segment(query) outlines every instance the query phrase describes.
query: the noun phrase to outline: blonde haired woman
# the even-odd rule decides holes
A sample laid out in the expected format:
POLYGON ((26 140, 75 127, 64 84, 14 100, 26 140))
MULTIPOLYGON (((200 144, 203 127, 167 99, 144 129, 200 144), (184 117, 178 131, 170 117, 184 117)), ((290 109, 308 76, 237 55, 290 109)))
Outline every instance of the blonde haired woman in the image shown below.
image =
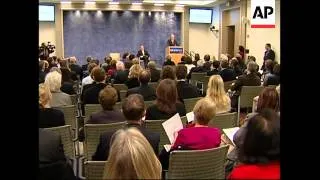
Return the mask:
POLYGON ((104 179, 161 179, 162 168, 160 163, 151 146, 145 137, 141 133, 138 129, 134 128, 129 128, 127 129, 121 129, 116 132, 113 136, 113 142, 111 146, 110 152, 105 169, 104 179))
POLYGON ((133 64, 129 70, 128 80, 124 83, 127 85, 128 89, 129 89, 140 86, 140 84, 138 78, 141 71, 142 71, 142 67, 138 64, 134 64, 134 66, 133 64))
POLYGON ((47 128, 52 127, 61 126, 65 125, 65 121, 63 112, 59 110, 51 108, 50 103, 52 96, 49 87, 42 83, 40 84, 39 85, 39 128, 47 128))
POLYGON ((213 101, 216 105, 216 110, 217 114, 222 113, 229 112, 231 109, 231 102, 230 98, 227 94, 224 89, 224 84, 223 80, 220 75, 214 75, 210 77, 208 84, 208 88, 206 94, 206 98, 207 98, 213 101))

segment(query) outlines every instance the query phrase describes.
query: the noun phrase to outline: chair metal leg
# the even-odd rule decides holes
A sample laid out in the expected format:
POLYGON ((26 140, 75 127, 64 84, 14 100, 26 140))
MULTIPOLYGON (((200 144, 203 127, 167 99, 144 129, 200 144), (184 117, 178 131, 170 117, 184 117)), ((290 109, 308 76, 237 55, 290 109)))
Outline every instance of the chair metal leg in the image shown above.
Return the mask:
POLYGON ((240 124, 240 95, 238 98, 238 113, 237 117, 238 115, 237 121, 237 125, 239 128, 240 124))

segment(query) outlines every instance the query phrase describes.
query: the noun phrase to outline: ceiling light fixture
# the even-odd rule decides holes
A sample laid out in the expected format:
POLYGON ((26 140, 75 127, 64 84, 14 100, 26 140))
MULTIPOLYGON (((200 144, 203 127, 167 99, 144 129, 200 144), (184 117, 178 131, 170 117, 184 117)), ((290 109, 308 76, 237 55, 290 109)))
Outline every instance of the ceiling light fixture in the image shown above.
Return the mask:
POLYGON ((184 5, 182 4, 177 4, 174 6, 180 7, 184 7, 184 5))
POLYGON ((133 2, 132 5, 141 5, 143 3, 139 2, 133 2))
POLYGON ((62 1, 59 3, 64 4, 71 4, 71 1, 62 1))
POLYGON ((96 3, 97 2, 91 1, 85 1, 85 4, 88 5, 92 5, 96 3))
POLYGON ((114 5, 118 5, 120 3, 118 2, 110 2, 107 4, 114 5))
POLYGON ((154 4, 154 6, 164 6, 164 4, 156 4, 158 3, 154 4))

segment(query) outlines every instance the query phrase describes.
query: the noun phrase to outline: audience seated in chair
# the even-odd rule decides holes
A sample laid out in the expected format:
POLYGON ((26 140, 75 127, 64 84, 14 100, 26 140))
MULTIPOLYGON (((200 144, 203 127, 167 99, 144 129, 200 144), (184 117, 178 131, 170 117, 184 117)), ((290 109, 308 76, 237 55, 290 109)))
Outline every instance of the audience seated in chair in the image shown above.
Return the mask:
POLYGON ((81 65, 76 64, 77 60, 75 57, 70 57, 70 64, 69 66, 71 71, 74 72, 78 77, 79 75, 79 79, 77 79, 81 81, 83 78, 83 71, 81 67, 79 66, 81 65))
POLYGON ((189 73, 188 73, 186 78, 189 80, 191 79, 192 72, 193 73, 201 73, 206 72, 203 66, 204 62, 203 60, 199 60, 198 62, 197 60, 197 64, 196 67, 192 67, 189 73))
POLYGON ((239 160, 241 164, 235 166, 228 178, 229 179, 280 179, 280 119, 278 113, 271 109, 264 109, 260 111, 247 122, 245 135, 243 137, 243 141, 239 147, 239 160))
POLYGON ((65 156, 63 146, 61 142, 61 137, 50 131, 46 131, 42 129, 39 129, 39 152, 38 150, 39 166, 38 179, 43 180, 75 180, 77 179, 70 164, 68 160, 65 156))
POLYGON ((156 69, 156 65, 155 61, 150 61, 147 66, 147 68, 150 72, 151 76, 151 82, 158 82, 160 80, 160 76, 161 72, 160 70, 156 69))
POLYGON ((62 85, 60 89, 63 92, 70 95, 76 94, 76 92, 74 88, 75 83, 74 82, 71 78, 70 75, 70 70, 66 68, 60 68, 62 77, 62 85))
POLYGON ((156 92, 157 98, 154 104, 148 107, 146 111, 146 120, 155 120, 168 119, 170 118, 177 113, 181 116, 185 116, 186 114, 186 110, 184 104, 178 101, 178 95, 175 81, 170 79, 163 79, 165 80, 161 80, 157 88, 156 92))
POLYGON ((125 71, 125 69, 124 65, 122 61, 118 61, 116 64, 116 70, 114 79, 113 83, 116 84, 123 84, 127 81, 128 77, 128 71, 125 71))
POLYGON ((194 61, 191 63, 197 67, 197 65, 198 61, 202 61, 200 60, 200 56, 199 53, 196 53, 194 57, 194 61))
POLYGON ((139 79, 140 85, 141 86, 130 89, 128 89, 127 94, 127 96, 131 94, 139 94, 143 96, 145 102, 146 101, 151 101, 156 99, 155 89, 147 84, 150 82, 150 72, 146 70, 142 70, 139 76, 139 79))
POLYGON ((241 68, 239 62, 237 58, 232 58, 230 62, 230 68, 233 69, 236 75, 237 78, 239 76, 242 75, 244 70, 242 69, 241 68))
MULTIPOLYGON (((144 101, 142 96, 138 94, 132 94, 126 98, 122 104, 122 108, 123 114, 127 120, 127 124, 123 128, 125 129, 130 127, 134 127, 138 129, 146 138, 152 147, 155 154, 158 154, 158 148, 160 140, 160 135, 161 134, 152 132, 145 128, 144 129, 142 118, 144 117, 145 113, 145 106, 144 101)), ((100 139, 100 141, 97 147, 96 153, 92 156, 92 160, 97 161, 106 161, 108 158, 109 154, 110 144, 114 131, 112 132, 108 132, 101 134, 100 139)))
POLYGON ((52 95, 49 89, 46 85, 42 83, 43 84, 39 84, 39 128, 47 128, 61 126, 65 125, 65 121, 63 112, 57 109, 54 109, 50 107, 50 103, 52 96, 52 95))
POLYGON ((265 75, 264 82, 263 81, 263 86, 276 85, 276 86, 280 84, 280 66, 279 64, 275 64, 273 68, 273 72, 265 75))
POLYGON ((117 71, 116 67, 117 61, 115 60, 111 60, 110 65, 108 71, 106 71, 107 75, 107 76, 109 80, 114 79, 117 71))
POLYGON ((83 75, 85 78, 85 73, 88 69, 88 67, 92 60, 92 57, 91 56, 87 56, 86 58, 87 64, 82 65, 82 70, 84 74, 83 75))
POLYGON ((204 71, 207 72, 211 70, 212 64, 210 61, 210 55, 208 54, 207 53, 204 57, 204 61, 205 61, 203 65, 204 71))
POLYGON ((39 84, 44 82, 45 81, 45 77, 47 73, 49 65, 49 64, 48 62, 44 60, 40 60, 39 63, 39 84))
POLYGON ((208 88, 206 94, 206 98, 208 98, 208 99, 216 104, 216 114, 225 113, 230 111, 231 109, 231 101, 228 95, 225 91, 224 87, 224 83, 220 75, 214 75, 210 77, 208 84, 208 88))
POLYGON ((168 66, 166 65, 173 66, 176 64, 171 60, 171 56, 169 54, 167 57, 166 55, 165 63, 164 61, 163 66, 168 66))
POLYGON ((65 93, 60 90, 61 87, 62 77, 60 69, 59 68, 60 73, 57 71, 49 72, 46 76, 44 84, 50 88, 50 92, 52 93, 52 99, 50 102, 50 106, 53 107, 57 107, 61 106, 72 105, 72 103, 71 99, 69 95, 65 93))
POLYGON ((122 129, 118 130, 114 135, 110 151, 110 155, 108 158, 104 174, 104 179, 161 179, 161 174, 162 170, 161 165, 156 155, 153 151, 152 148, 147 140, 141 132, 137 128, 131 127, 133 128, 122 129))
POLYGON ((92 77, 93 77, 92 74, 92 69, 98 65, 95 63, 89 63, 88 67, 87 65, 88 69, 89 75, 82 79, 82 84, 81 82, 82 89, 82 93, 83 91, 84 86, 89 85, 87 84, 92 84, 94 81, 92 77))
POLYGON ((196 104, 193 110, 194 114, 195 121, 193 126, 188 128, 184 128, 177 132, 175 140, 169 152, 164 149, 160 152, 159 158, 163 169, 168 169, 169 155, 171 151, 178 150, 198 150, 214 148, 220 146, 221 140, 221 133, 219 129, 212 127, 208 127, 209 122, 216 114, 216 106, 213 102, 206 98, 201 98, 196 104))
POLYGON ((185 59, 185 63, 186 61, 185 65, 187 68, 187 73, 188 75, 190 71, 193 67, 197 67, 196 66, 192 64, 192 58, 190 56, 186 56, 185 59))
POLYGON ((198 93, 197 87, 188 83, 186 79, 187 71, 187 67, 183 65, 178 65, 176 68, 177 85, 177 89, 178 95, 180 101, 183 102, 183 99, 191 98, 195 98, 200 96, 199 91, 198 93))
POLYGON ((139 80, 138 79, 139 75, 142 70, 142 67, 138 64, 134 64, 130 69, 128 77, 128 79, 125 83, 128 88, 129 89, 140 86, 139 80))
POLYGON ((221 70, 219 74, 222 78, 224 82, 231 81, 236 79, 236 75, 235 71, 231 68, 229 68, 228 63, 228 61, 226 60, 221 60, 221 70))
POLYGON ((176 80, 176 75, 175 70, 176 72, 176 66, 167 66, 169 65, 165 66, 162 68, 161 75, 160 79, 162 80, 165 79, 169 79, 176 80))
POLYGON ((218 75, 219 75, 220 69, 219 71, 220 65, 220 61, 213 61, 212 64, 212 68, 213 66, 212 70, 211 70, 207 72, 207 76, 218 75))

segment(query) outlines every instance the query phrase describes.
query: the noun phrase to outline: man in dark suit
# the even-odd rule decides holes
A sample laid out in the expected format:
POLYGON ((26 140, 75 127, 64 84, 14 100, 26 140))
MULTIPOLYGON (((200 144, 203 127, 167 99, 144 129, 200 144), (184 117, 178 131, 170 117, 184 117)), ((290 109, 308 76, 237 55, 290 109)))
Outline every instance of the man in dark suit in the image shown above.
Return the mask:
POLYGON ((146 101, 151 101, 156 99, 156 96, 154 88, 148 85, 148 82, 150 82, 150 72, 146 70, 144 70, 139 74, 139 78, 140 86, 138 87, 132 88, 127 91, 127 96, 133 94, 141 94, 143 97, 145 102, 146 101))
POLYGON ((212 63, 213 69, 207 72, 207 76, 218 75, 220 71, 219 70, 220 65, 220 61, 213 61, 212 63))
POLYGON ((147 66, 148 66, 148 70, 150 71, 151 78, 151 82, 158 82, 160 78, 161 72, 160 70, 156 69, 156 63, 154 61, 150 61, 147 66))
POLYGON ((79 66, 81 65, 76 64, 76 60, 77 61, 75 57, 71 57, 70 60, 70 70, 76 74, 77 76, 78 78, 79 76, 79 80, 82 80, 83 75, 83 71, 81 67, 79 66))
POLYGON ((199 97, 200 95, 197 89, 197 87, 190 84, 186 81, 187 71, 187 67, 184 65, 177 65, 176 69, 177 85, 177 90, 179 98, 183 103, 183 99, 194 98, 199 97))
POLYGON ((48 131, 44 131, 43 129, 39 129, 39 170, 38 179, 43 180, 76 180, 73 170, 67 159, 64 154, 63 145, 62 145, 60 136, 59 136, 52 132, 48 131))
POLYGON ((124 63, 122 61, 118 61, 116 65, 116 70, 114 79, 113 84, 124 84, 125 82, 126 80, 127 82, 128 77, 128 73, 129 72, 125 71, 124 63))
MULTIPOLYGON (((160 134, 158 133, 153 132, 143 127, 142 124, 143 123, 142 119, 145 115, 145 106, 144 101, 142 96, 138 94, 133 94, 129 96, 123 101, 122 107, 123 113, 127 120, 127 123, 123 128, 135 127, 136 128, 144 135, 154 150, 154 151, 157 156, 158 152, 158 148, 160 140, 160 134)), ((111 131, 113 132, 108 132, 101 134, 99 143, 96 151, 92 158, 93 161, 105 161, 108 159, 109 151, 112 141, 111 143, 111 138, 115 131, 111 131)))
POLYGON ((227 60, 222 60, 221 63, 221 70, 219 74, 222 78, 224 82, 231 81, 236 79, 236 74, 234 70, 230 68, 229 69, 228 62, 227 60))
POLYGON ((167 44, 167 46, 179 46, 179 45, 175 38, 174 34, 171 34, 170 37, 170 39, 168 39, 167 44))
POLYGON ((82 65, 82 70, 84 74, 82 75, 85 76, 86 76, 90 74, 89 72, 88 74, 88 66, 90 63, 92 59, 92 58, 93 57, 89 56, 86 58, 87 64, 82 65))
POLYGON ((265 70, 265 61, 269 59, 273 61, 275 60, 275 53, 271 48, 271 44, 269 43, 268 42, 265 46, 266 52, 265 50, 263 61, 264 59, 264 62, 261 68, 261 70, 265 70))
POLYGON ((137 54, 137 56, 139 59, 144 61, 144 65, 146 68, 149 61, 150 55, 146 49, 145 51, 143 44, 142 46, 141 44, 140 49, 137 54))

